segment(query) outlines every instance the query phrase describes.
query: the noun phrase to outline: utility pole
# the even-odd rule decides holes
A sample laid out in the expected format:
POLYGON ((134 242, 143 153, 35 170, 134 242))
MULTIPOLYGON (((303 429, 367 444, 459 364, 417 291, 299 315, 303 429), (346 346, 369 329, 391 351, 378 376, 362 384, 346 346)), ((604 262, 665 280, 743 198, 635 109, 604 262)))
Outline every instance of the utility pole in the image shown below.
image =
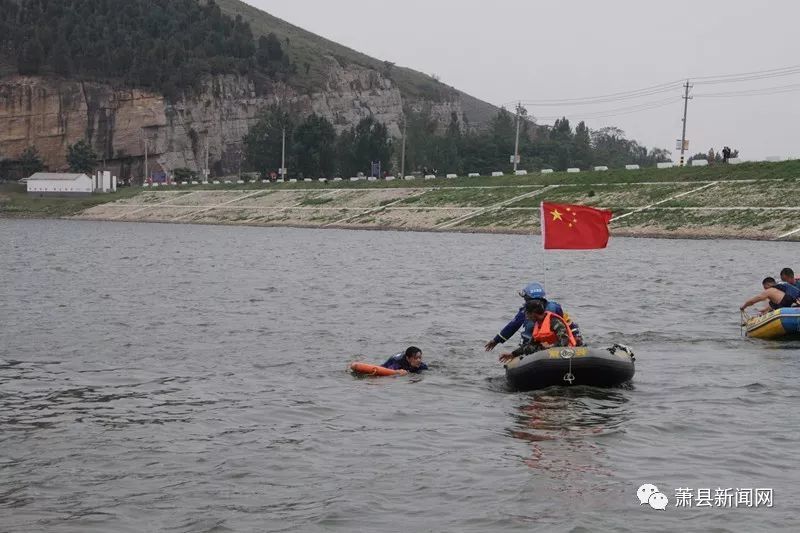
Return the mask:
POLYGON ((283 94, 280 100, 280 108, 282 127, 282 153, 280 174, 280 178, 284 181, 286 181, 286 163, 285 159, 286 137, 286 125, 288 121, 288 114, 286 102, 286 95, 287 87, 284 83, 283 88, 283 94))
POLYGON ((401 170, 400 174, 399 179, 403 179, 405 176, 405 158, 406 144, 407 124, 406 119, 404 114, 403 116, 403 136, 402 140, 401 161, 401 170))
POLYGON ((684 157, 686 141, 686 125, 688 106, 688 100, 692 98, 689 95, 689 90, 691 87, 688 79, 684 86, 685 90, 685 94, 683 98, 685 100, 684 105, 684 112, 682 121, 683 125, 682 129, 681 148, 680 167, 684 166, 684 157))
POLYGON ((516 111, 516 133, 515 144, 513 168, 515 174, 518 168, 519 152, 519 143, 520 121, 520 115, 521 103, 518 103, 516 111))
POLYGON ((208 181, 210 173, 209 168, 209 146, 208 133, 206 130, 205 141, 205 164, 204 177, 204 181, 208 181))
POLYGON ((238 180, 241 181, 241 166, 243 155, 243 150, 241 144, 239 144, 237 149, 238 165, 238 180))
MULTIPOLYGON (((105 106, 99 107, 103 114, 98 123, 98 130, 101 123, 104 124, 102 155, 101 153, 103 171, 107 169, 106 165, 107 154, 109 151, 110 139, 109 130, 111 129, 109 116, 109 112, 112 108, 105 106)), ((112 152, 109 156, 113 155, 113 145, 112 148, 112 152)))
POLYGON ((282 152, 281 173, 281 177, 285 182, 286 178, 285 156, 286 134, 286 129, 284 124, 282 131, 282 152))

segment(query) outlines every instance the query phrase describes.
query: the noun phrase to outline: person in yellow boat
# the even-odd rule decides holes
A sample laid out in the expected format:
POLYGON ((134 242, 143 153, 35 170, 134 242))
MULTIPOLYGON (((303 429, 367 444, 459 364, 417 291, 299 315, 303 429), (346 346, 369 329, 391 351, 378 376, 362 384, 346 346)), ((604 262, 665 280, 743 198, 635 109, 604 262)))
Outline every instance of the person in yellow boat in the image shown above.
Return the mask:
POLYGON ((800 290, 792 286, 785 283, 777 284, 774 278, 768 277, 761 281, 764 291, 746 301, 739 309, 743 311, 747 308, 755 304, 767 300, 768 306, 759 310, 762 314, 776 309, 791 307, 797 303, 800 296, 800 290))
POLYGON ((796 278, 793 269, 786 267, 781 270, 780 275, 781 280, 786 283, 795 287, 800 290, 800 279, 796 278))
POLYGON ((576 347, 578 343, 565 319, 557 314, 546 310, 541 301, 533 300, 526 303, 525 308, 525 313, 527 320, 531 321, 533 325, 532 336, 529 342, 511 352, 501 354, 499 358, 500 362, 506 362, 521 355, 530 354, 554 346, 567 346, 576 347))

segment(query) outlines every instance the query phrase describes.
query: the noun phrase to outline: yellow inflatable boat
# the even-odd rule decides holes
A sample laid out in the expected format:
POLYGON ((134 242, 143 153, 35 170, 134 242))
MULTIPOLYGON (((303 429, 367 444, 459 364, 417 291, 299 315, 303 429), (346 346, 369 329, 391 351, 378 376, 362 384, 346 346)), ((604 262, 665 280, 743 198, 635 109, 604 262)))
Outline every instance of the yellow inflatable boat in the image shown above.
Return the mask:
POLYGON ((800 338, 800 307, 793 307, 791 308, 782 308, 757 317, 749 318, 744 325, 748 337, 763 339, 800 338))

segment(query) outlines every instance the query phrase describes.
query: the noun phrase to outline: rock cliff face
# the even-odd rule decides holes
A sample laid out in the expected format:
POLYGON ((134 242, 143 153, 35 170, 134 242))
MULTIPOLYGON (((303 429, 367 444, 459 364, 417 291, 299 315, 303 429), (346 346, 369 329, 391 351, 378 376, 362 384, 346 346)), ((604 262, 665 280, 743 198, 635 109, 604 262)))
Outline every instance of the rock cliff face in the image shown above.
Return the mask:
POLYGON ((145 149, 148 154, 149 170, 169 171, 182 167, 198 170, 204 169, 207 145, 209 165, 214 174, 235 172, 242 156, 242 138, 256 121, 260 111, 271 104, 285 105, 298 115, 304 116, 314 112, 329 119, 340 132, 371 114, 386 125, 391 135, 400 137, 400 120, 404 103, 418 109, 425 107, 445 128, 453 112, 463 121, 463 109, 457 92, 449 102, 404 101, 399 88, 377 71, 353 65, 343 67, 337 64, 332 67, 324 90, 303 94, 289 86, 279 84, 257 91, 254 82, 246 77, 220 76, 206 80, 199 92, 170 104, 162 95, 136 89, 120 89, 108 84, 48 78, 16 76, 0 79, 0 157, 14 160, 29 146, 36 145, 50 170, 65 169, 67 146, 83 139, 88 140, 107 167, 122 177, 140 177, 144 175, 145 149))

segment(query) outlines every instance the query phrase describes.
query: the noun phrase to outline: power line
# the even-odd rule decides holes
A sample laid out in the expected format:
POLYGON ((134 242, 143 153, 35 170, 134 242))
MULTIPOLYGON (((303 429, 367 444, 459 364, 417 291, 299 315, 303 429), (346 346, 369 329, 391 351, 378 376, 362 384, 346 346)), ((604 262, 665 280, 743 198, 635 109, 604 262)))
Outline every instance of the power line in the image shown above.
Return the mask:
POLYGON ((567 99, 535 100, 520 100, 523 105, 532 107, 543 106, 584 105, 599 103, 605 103, 649 96, 670 91, 680 86, 681 81, 677 81, 640 89, 597 96, 567 99))
POLYGON ((733 91, 714 93, 700 93, 695 95, 696 97, 703 98, 718 98, 729 97, 752 96, 758 96, 794 92, 800 89, 800 84, 792 84, 788 85, 737 91, 733 91))
POLYGON ((666 87, 656 90, 616 97, 589 99, 578 101, 546 102, 534 102, 523 100, 522 103, 529 107, 565 107, 576 106, 593 105, 607 103, 612 103, 643 98, 660 94, 672 92, 680 88, 680 84, 676 83, 666 87))
MULTIPOLYGON (((634 99, 670 92, 676 89, 685 87, 682 81, 674 81, 628 91, 623 91, 590 97, 542 100, 524 100, 513 102, 506 102, 503 106, 513 103, 527 107, 542 107, 594 105, 634 99)), ((560 113, 556 115, 538 115, 534 113, 529 116, 532 121, 551 121, 570 116, 586 120, 610 118, 652 110, 670 105, 687 97, 677 96, 623 107, 592 111, 560 113)), ((752 81, 790 76, 800 74, 800 64, 777 68, 731 74, 691 77, 692 83, 699 85, 711 85, 752 81)), ((800 91, 800 83, 780 86, 713 93, 702 93, 694 95, 700 98, 725 98, 772 95, 800 91)), ((470 123, 470 127, 480 127, 491 123, 490 122, 470 123)))
POLYGON ((792 76, 800 74, 800 69, 767 75, 745 76, 735 78, 730 78, 721 80, 703 81, 697 82, 698 85, 713 85, 733 83, 755 81, 759 81, 765 79, 769 79, 781 77, 792 76))
MULTIPOLYGON (((683 86, 683 79, 642 88, 600 95, 565 99, 519 100, 502 104, 503 106, 513 103, 520 102, 527 107, 538 107, 592 105, 640 98, 668 92, 683 86)), ((712 85, 730 83, 735 83, 790 76, 800 74, 800 64, 778 68, 748 72, 710 76, 701 76, 689 77, 696 85, 712 85)))
MULTIPOLYGON (((540 121, 552 121, 563 118, 568 118, 571 116, 583 120, 587 120, 616 117, 650 110, 668 106, 676 103, 682 99, 677 95, 672 97, 660 100, 630 106, 601 110, 585 113, 581 112, 563 113, 555 115, 527 115, 521 118, 528 121, 532 124, 540 124, 540 121)), ((492 120, 477 122, 469 122, 467 125, 471 128, 481 128, 491 124, 492 120)))
MULTIPOLYGON (((665 107, 673 104, 683 99, 683 96, 676 96, 635 105, 615 108, 584 112, 576 111, 561 113, 554 115, 541 115, 533 114, 527 117, 535 123, 542 121, 552 121, 566 117, 574 117, 584 120, 590 120, 623 116, 665 107)), ((723 98, 773 95, 800 91, 800 83, 783 86, 750 90, 713 93, 703 93, 692 95, 700 98, 723 98)), ((488 125, 491 121, 470 122, 469 127, 478 128, 488 125)))
POLYGON ((563 114, 547 116, 539 116, 533 115, 536 120, 554 120, 569 114, 574 115, 579 114, 580 117, 586 119, 605 118, 629 114, 667 106, 675 103, 681 99, 678 95, 668 98, 645 103, 617 108, 581 113, 575 112, 563 114))
POLYGON ((727 74, 712 76, 694 76, 689 78, 699 83, 707 83, 704 80, 721 82, 727 79, 757 76, 762 76, 766 78, 784 74, 786 72, 790 71, 794 72, 800 70, 800 65, 794 65, 790 66, 772 69, 732 74, 727 74))

